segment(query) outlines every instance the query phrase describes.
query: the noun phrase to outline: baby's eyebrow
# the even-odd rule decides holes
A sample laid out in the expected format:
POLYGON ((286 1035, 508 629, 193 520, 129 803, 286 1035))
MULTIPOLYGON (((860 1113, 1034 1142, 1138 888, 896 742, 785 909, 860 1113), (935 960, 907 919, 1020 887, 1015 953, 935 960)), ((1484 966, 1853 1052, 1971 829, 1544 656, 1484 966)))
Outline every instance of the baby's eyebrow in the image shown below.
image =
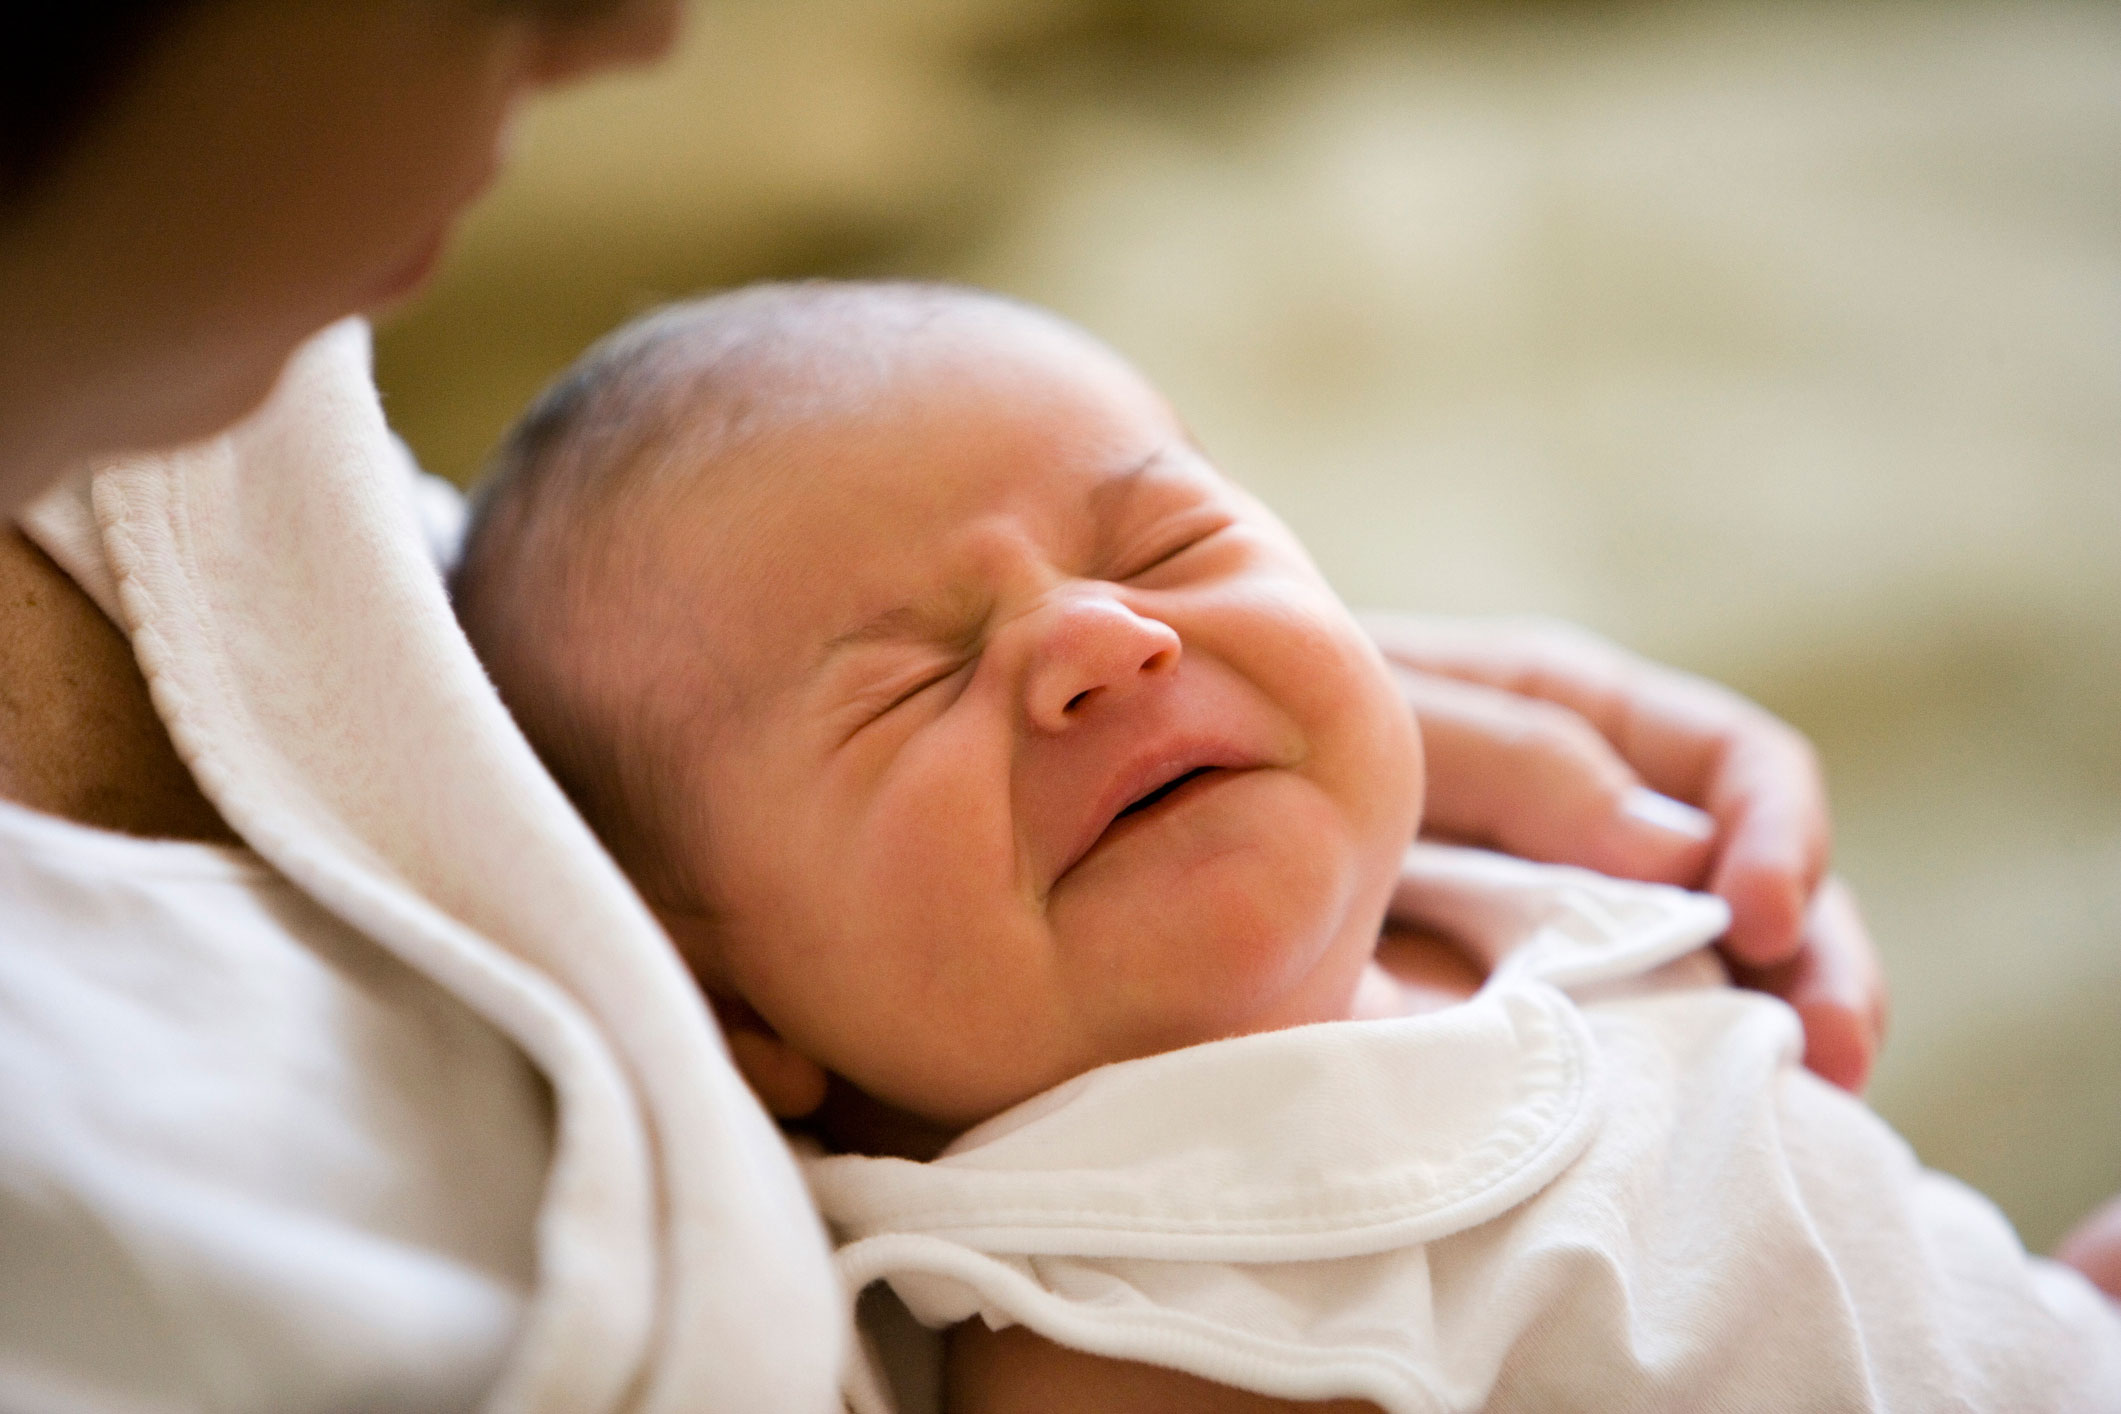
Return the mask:
POLYGON ((1159 444, 1138 462, 1104 480, 1091 490, 1087 498, 1089 511, 1093 519, 1101 528, 1109 525, 1118 510, 1140 490, 1150 471, 1170 453, 1175 443, 1167 441, 1159 444))
POLYGON ((1139 533, 1142 515, 1161 516, 1197 502, 1202 494, 1202 484, 1184 460, 1174 462, 1173 453, 1192 447, 1186 438, 1166 440, 1138 462, 1102 481, 1087 494, 1086 508, 1094 529, 1095 563, 1109 565, 1114 555, 1129 549, 1129 532, 1139 533), (1135 512, 1136 502, 1146 502, 1148 511, 1135 512))
POLYGON ((847 649, 875 643, 916 639, 956 639, 969 633, 968 623, 977 619, 983 610, 968 594, 960 591, 942 593, 893 607, 864 620, 860 625, 827 639, 819 658, 825 661, 847 649))
POLYGON ((918 637, 924 624, 931 619, 918 605, 900 605, 875 616, 856 627, 829 639, 824 646, 824 656, 829 657, 849 648, 876 642, 918 637))

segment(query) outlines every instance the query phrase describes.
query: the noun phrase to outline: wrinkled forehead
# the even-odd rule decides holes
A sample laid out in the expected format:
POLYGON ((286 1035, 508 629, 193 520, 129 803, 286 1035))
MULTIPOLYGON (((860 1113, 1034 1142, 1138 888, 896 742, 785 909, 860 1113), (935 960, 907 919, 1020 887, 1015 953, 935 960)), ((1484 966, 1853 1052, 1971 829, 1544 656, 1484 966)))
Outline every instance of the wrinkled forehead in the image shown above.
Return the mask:
POLYGON ((649 506, 660 571, 716 651, 721 671, 739 686, 799 669, 804 656, 894 600, 948 594, 954 581, 979 577, 982 555, 1033 549, 1059 563, 1094 564, 1102 540, 1175 498, 1234 493, 1194 449, 1162 398, 1120 360, 1071 330, 1028 322, 931 340, 843 400, 811 403, 811 415, 762 431, 649 506))
POLYGON ((1094 468, 1173 421, 1167 405, 1131 367, 1085 333, 1042 312, 983 297, 908 310, 889 304, 871 317, 823 316, 799 325, 788 336, 756 341, 736 357, 691 361, 682 349, 646 380, 644 426, 661 445, 647 459, 662 468, 639 481, 688 501, 714 500, 749 513, 746 524, 767 507, 829 519, 848 502, 879 504, 912 492, 966 491, 1014 465, 1030 472, 1065 470, 1070 459, 1094 468))

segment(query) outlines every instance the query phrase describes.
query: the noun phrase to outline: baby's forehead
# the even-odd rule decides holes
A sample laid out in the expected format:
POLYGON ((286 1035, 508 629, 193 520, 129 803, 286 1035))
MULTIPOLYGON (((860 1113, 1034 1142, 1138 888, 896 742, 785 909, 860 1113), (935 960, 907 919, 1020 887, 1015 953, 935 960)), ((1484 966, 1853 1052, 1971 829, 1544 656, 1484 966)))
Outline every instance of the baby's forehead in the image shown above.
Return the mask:
POLYGON ((734 632, 737 620, 760 620, 784 631, 883 579, 886 591, 908 576, 948 570, 943 554, 982 518, 1001 518, 1091 567, 1100 538, 1119 534, 1138 516, 1219 483, 1160 398, 1130 367, 1074 329, 1015 308, 951 309, 947 325, 881 333, 871 347, 820 351, 808 361, 775 353, 737 389, 726 378, 702 395, 678 380, 662 410, 667 473, 644 479, 658 489, 637 507, 663 573, 706 578, 729 609, 717 631, 734 632))
POLYGON ((646 566, 657 591, 690 598, 691 648, 705 651, 728 686, 739 691, 806 668, 820 655, 853 645, 948 638, 971 631, 998 586, 1027 566, 1102 577, 1157 520, 1221 495, 1229 487, 1186 443, 1171 437, 1118 458, 1095 446, 1078 459, 965 459, 928 464, 863 440, 861 427, 846 425, 813 429, 800 461, 765 454, 746 467, 724 467, 644 514, 655 546, 646 566))
POLYGON ((681 464, 664 485, 677 491, 651 510, 722 529, 721 540, 773 535, 819 546, 872 532, 934 539, 1006 499, 1040 499, 1088 527, 1101 526, 1177 487, 1221 481, 1141 376, 1096 346, 1056 341, 1030 355, 973 341, 903 358, 883 377, 873 370, 855 386, 825 390, 810 385, 759 393, 732 415, 726 395, 711 406, 694 399, 674 399, 666 455, 681 464))

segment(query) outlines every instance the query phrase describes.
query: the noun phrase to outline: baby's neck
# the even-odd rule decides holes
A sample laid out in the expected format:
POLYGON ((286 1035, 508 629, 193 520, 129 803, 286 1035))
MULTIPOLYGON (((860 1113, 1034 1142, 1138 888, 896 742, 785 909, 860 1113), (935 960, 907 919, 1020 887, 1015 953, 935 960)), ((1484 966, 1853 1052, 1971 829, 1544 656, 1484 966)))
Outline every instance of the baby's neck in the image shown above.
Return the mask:
MULTIPOLYGON (((1351 997, 1345 1020, 1377 1020, 1438 1010, 1469 998, 1483 984, 1484 972, 1464 951, 1437 934, 1386 922, 1371 960, 1351 997)), ((835 1076, 823 1107, 808 1121, 808 1127, 834 1151, 927 1160, 936 1156, 957 1134, 880 1103, 835 1076)))
POLYGON ((1347 1020, 1374 1020, 1438 1010, 1469 998, 1484 981, 1484 971, 1464 951, 1437 934, 1387 922, 1380 936, 1378 946, 1352 997, 1347 1020))

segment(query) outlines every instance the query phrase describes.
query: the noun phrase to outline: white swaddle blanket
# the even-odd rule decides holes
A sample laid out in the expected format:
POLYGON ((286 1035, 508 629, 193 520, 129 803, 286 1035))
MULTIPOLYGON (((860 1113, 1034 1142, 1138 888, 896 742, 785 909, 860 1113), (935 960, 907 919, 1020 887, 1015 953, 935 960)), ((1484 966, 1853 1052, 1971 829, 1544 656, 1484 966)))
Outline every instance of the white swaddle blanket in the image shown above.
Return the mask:
POLYGON ((121 460, 61 487, 25 516, 25 527, 129 634, 163 720, 206 795, 257 854, 316 903, 461 1002, 529 1055, 554 1095, 552 1160, 535 1226, 535 1279, 510 1356, 486 1407, 495 1410, 809 1410, 833 1407, 843 1321, 819 1228, 782 1140, 734 1072, 696 989, 642 905, 533 757, 459 633, 405 496, 404 458, 387 433, 369 371, 366 327, 355 321, 329 330, 296 355, 267 405, 227 435, 178 453, 121 460))
MULTIPOLYGON (((1475 998, 1433 1013, 1243 1036, 1097 1068, 965 1133, 932 1163, 842 1154, 808 1160, 808 1180, 836 1234, 849 1297, 883 1281, 922 1324, 1022 1324, 1057 1344, 1293 1400, 1364 1398, 1395 1414, 1558 1410, 2094 1411, 2121 1408, 2121 1315, 2074 1272, 2026 1257, 2000 1213, 1972 1191, 1921 1168, 1898 1138, 1860 1103, 1801 1070, 1797 1020, 1780 1001, 1727 987, 1706 945, 1728 921, 1720 900, 1472 851, 1416 846, 1402 885, 1402 905, 1497 965, 1475 998)), ((850 1371, 849 1401, 864 1414, 917 1403, 899 1369, 871 1361, 850 1371)))

